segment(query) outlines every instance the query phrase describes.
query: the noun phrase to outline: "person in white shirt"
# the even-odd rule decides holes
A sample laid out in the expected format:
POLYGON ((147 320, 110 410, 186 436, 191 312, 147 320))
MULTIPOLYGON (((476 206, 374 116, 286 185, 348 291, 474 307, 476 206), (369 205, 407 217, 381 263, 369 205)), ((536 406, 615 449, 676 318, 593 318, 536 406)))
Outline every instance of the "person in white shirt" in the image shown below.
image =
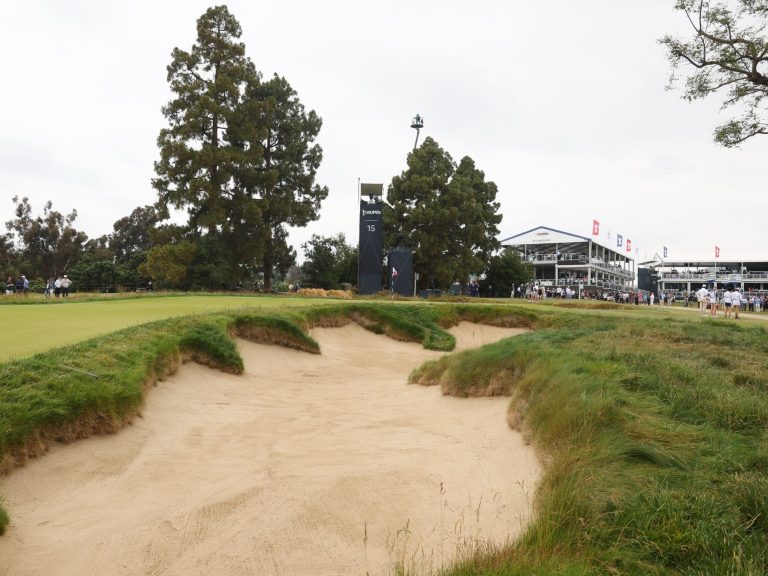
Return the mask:
POLYGON ((651 306, 651 308, 654 304, 655 296, 654 292, 651 292, 649 296, 649 306, 651 306))
POLYGON ((732 294, 732 308, 734 315, 734 319, 739 319, 739 312, 741 307, 742 301, 742 296, 738 287, 736 287, 732 294))
POLYGON ((716 317, 717 315, 718 302, 717 293, 713 285, 713 287, 709 292, 710 317, 716 317))
POLYGON ((723 296, 723 301, 725 316, 726 319, 729 319, 731 317, 732 307, 732 296, 733 292, 730 286, 728 286, 723 296))
POLYGON ((705 284, 696 293, 699 304, 699 310, 701 316, 706 316, 706 311, 707 305, 709 302, 709 292, 705 284))

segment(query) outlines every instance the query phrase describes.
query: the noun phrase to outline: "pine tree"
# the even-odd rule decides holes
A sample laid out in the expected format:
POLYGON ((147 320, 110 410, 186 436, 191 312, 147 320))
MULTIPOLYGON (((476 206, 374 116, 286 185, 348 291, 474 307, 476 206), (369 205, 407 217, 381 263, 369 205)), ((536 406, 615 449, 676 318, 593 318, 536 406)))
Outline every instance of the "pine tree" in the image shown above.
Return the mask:
POLYGON ((496 226, 501 220, 495 200, 497 189, 493 182, 486 182, 483 172, 477 169, 472 159, 465 156, 457 167, 449 154, 431 138, 427 138, 422 145, 408 155, 408 169, 393 179, 387 194, 388 205, 384 209, 385 241, 388 246, 404 246, 414 249, 414 271, 419 274, 418 288, 448 287, 454 281, 465 283, 469 275, 483 270, 491 254, 498 246, 496 226))
POLYGON ((245 47, 239 40, 241 27, 225 6, 209 9, 198 21, 198 37, 190 52, 175 49, 168 70, 168 80, 176 97, 163 110, 170 126, 161 131, 158 141, 162 158, 155 165, 157 176, 153 183, 159 193, 159 204, 188 209, 191 227, 203 239, 207 234, 216 236, 206 242, 211 246, 224 246, 232 282, 263 272, 265 289, 270 290, 273 274, 284 272, 295 262, 295 252, 287 243, 287 226, 303 226, 319 217, 320 204, 329 191, 315 183, 316 172, 322 159, 322 150, 314 141, 323 123, 314 111, 306 112, 297 95, 285 79, 277 76, 265 82, 245 54, 245 47))
POLYGON ((247 158, 239 167, 236 178, 245 194, 257 201, 260 239, 263 244, 261 269, 264 275, 264 288, 270 290, 273 272, 279 267, 285 271, 292 263, 285 258, 295 259, 295 253, 284 243, 287 236, 286 225, 301 227, 318 218, 321 202, 328 196, 328 189, 315 183, 316 173, 322 159, 322 148, 314 142, 322 125, 322 119, 312 110, 306 111, 297 94, 285 78, 276 75, 267 82, 253 81, 248 85, 242 104, 230 131, 231 138, 247 158))
POLYGON ((232 273, 239 278, 247 270, 243 265, 257 256, 259 243, 253 240, 250 225, 259 206, 248 201, 234 179, 234 174, 241 162, 242 151, 231 144, 227 135, 233 116, 239 105, 246 82, 258 83, 259 75, 245 53, 245 45, 240 42, 241 26, 225 6, 210 8, 197 20, 197 40, 189 52, 177 48, 173 50, 171 63, 168 67, 168 81, 175 96, 162 110, 170 126, 161 130, 158 140, 160 160, 155 163, 156 178, 152 181, 159 194, 159 204, 188 209, 190 225, 200 233, 220 235, 229 248, 232 273))

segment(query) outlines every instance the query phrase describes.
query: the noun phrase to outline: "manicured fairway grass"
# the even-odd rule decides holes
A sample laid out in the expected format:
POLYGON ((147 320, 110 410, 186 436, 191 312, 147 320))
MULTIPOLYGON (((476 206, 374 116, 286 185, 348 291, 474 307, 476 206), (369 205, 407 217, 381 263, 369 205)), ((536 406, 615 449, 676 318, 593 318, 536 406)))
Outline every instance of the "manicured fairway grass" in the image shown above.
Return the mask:
POLYGON ((0 306, 0 362, 23 357, 128 327, 166 318, 215 311, 316 305, 329 300, 300 297, 201 295, 181 295, 177 296, 149 296, 125 299, 108 299, 93 301, 59 301, 52 303, 8 305, 0 306))

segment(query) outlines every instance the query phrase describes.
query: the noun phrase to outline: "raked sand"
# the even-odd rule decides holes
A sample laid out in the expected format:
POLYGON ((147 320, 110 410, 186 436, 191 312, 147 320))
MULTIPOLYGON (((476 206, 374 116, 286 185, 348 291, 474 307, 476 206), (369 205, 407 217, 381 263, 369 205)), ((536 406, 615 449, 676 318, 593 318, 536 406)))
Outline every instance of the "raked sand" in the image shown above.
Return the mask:
MULTIPOLYGON (((460 399, 441 396, 440 389, 406 385, 407 374, 424 361, 441 356, 416 344, 395 341, 354 326, 313 331, 323 353, 316 355, 242 341, 238 343, 245 362, 246 374, 233 377, 190 362, 148 394, 143 416, 117 434, 55 447, 44 457, 0 480, 0 492, 13 519, 8 533, 0 539, 0 575, 96 576, 123 575, 346 575, 391 573, 395 561, 427 570, 450 562, 459 548, 486 540, 499 543, 516 536, 531 516, 531 502, 540 467, 534 451, 506 424, 507 398, 460 399)), ((463 323, 453 329, 459 350, 513 335, 521 331, 463 323)))

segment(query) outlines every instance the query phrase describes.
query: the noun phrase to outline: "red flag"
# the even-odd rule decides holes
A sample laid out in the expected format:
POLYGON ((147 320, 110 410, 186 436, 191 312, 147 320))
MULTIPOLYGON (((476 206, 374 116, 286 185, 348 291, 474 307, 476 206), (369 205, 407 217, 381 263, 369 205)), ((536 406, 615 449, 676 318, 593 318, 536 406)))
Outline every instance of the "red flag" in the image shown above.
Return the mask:
POLYGON ((599 234, 599 221, 595 220, 593 220, 592 234, 596 236, 600 235, 599 234))
POLYGON ((627 252, 631 252, 631 241, 632 240, 628 239, 626 241, 626 250, 627 252))
POLYGON ((715 246, 715 258, 719 258, 720 254, 720 248, 719 246, 715 246))

